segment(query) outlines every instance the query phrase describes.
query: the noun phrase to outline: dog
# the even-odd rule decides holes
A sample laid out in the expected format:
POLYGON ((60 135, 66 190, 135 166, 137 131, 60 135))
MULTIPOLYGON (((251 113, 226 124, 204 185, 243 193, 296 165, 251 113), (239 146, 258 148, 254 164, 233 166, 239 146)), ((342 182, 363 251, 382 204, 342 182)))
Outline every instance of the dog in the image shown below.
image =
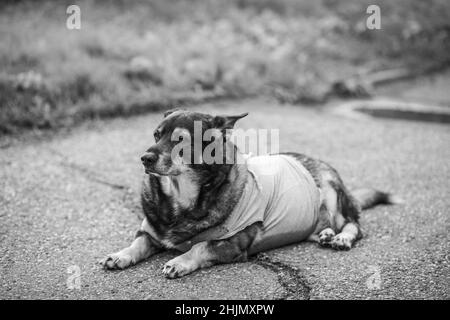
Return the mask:
POLYGON ((105 269, 125 269, 163 250, 176 249, 184 253, 167 262, 163 268, 163 274, 169 278, 182 277, 196 270, 218 264, 246 261, 250 255, 260 252, 305 240, 317 242, 321 246, 341 250, 349 250, 362 236, 359 221, 361 210, 380 204, 392 204, 402 202, 399 198, 388 193, 369 188, 349 191, 335 169, 325 162, 294 152, 248 157, 240 152, 228 135, 237 121, 247 115, 214 116, 202 113, 177 109, 166 112, 163 120, 154 132, 155 144, 148 149, 141 158, 145 171, 141 194, 142 207, 145 217, 130 246, 107 256, 100 262, 105 269), (212 144, 202 140, 197 147, 190 137, 195 136, 196 123, 201 125, 202 138, 208 129, 214 132, 215 150, 211 153, 216 161, 208 162, 201 158, 193 149, 204 153, 212 144), (173 137, 183 137, 184 147, 175 158, 174 150, 180 147, 180 140, 173 137), (183 161, 188 155, 192 161, 183 161))

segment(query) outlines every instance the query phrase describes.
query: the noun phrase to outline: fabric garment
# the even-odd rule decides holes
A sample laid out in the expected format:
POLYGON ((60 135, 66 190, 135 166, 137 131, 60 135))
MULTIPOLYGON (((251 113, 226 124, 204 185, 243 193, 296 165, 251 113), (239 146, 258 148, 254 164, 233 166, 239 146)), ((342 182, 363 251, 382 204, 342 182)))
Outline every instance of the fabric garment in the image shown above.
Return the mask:
POLYGON ((228 218, 219 226, 209 229, 177 247, 181 250, 186 251, 194 244, 204 240, 221 239, 228 238, 256 222, 262 222, 262 231, 255 240, 250 249, 250 254, 301 241, 311 235, 317 224, 320 200, 320 192, 309 172, 304 168, 302 164, 290 156, 286 155, 269 155, 251 157, 247 159, 247 168, 249 172, 243 193, 238 203, 228 218))

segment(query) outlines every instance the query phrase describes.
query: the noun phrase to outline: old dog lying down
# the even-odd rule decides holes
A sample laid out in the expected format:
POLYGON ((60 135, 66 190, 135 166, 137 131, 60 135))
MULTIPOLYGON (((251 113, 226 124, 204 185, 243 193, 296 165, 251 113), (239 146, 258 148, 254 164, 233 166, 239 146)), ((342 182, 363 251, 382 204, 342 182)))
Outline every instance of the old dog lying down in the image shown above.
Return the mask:
MULTIPOLYGON (((262 251, 305 240, 314 241, 323 246, 348 250, 361 236, 358 220, 361 209, 368 208, 380 203, 394 203, 398 201, 390 194, 370 189, 360 189, 350 193, 335 170, 326 163, 295 153, 289 153, 248 157, 243 156, 231 142, 227 133, 233 128, 237 120, 247 115, 229 116, 215 116, 189 111, 174 110, 166 113, 164 119, 154 133, 155 143, 141 158, 147 174, 144 179, 141 196, 145 217, 133 243, 128 247, 103 259, 101 263, 107 269, 123 269, 139 262, 164 249, 177 249, 185 253, 164 264, 163 273, 170 278, 180 277, 200 268, 211 266, 215 264, 245 261, 249 255, 262 251), (201 159, 192 163, 180 160, 185 154, 175 159, 173 151, 180 142, 174 136, 182 137, 183 142, 194 144, 195 124, 201 123, 202 136, 208 130, 215 130, 223 138, 215 151, 220 151, 220 158, 224 161, 206 162, 201 159)), ((205 152, 210 142, 201 141, 201 152, 205 152)), ((191 158, 200 159, 192 146, 191 158)))

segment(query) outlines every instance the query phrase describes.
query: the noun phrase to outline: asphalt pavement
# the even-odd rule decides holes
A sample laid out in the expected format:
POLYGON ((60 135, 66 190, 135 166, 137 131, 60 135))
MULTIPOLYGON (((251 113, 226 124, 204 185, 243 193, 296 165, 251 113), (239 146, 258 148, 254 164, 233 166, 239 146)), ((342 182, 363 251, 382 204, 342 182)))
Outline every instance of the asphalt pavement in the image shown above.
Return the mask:
POLYGON ((139 155, 153 143, 152 132, 162 118, 160 114, 85 123, 68 133, 59 133, 48 139, 12 140, 0 139, 0 299, 283 299, 449 299, 450 271, 449 230, 450 129, 449 125, 409 121, 367 118, 357 119, 329 112, 325 109, 283 105, 267 100, 249 100, 213 103, 193 108, 205 112, 229 114, 247 112, 251 113, 237 125, 242 128, 279 129, 280 151, 297 151, 325 160, 335 167, 350 187, 370 186, 396 193, 406 201, 403 205, 383 206, 364 212, 361 221, 364 237, 352 250, 344 252, 321 248, 312 243, 302 243, 274 250, 252 258, 249 262, 211 267, 179 279, 165 279, 161 271, 163 263, 175 256, 174 252, 163 253, 125 271, 105 271, 96 262, 106 254, 117 251, 130 243, 139 225, 139 189, 143 171, 139 155))

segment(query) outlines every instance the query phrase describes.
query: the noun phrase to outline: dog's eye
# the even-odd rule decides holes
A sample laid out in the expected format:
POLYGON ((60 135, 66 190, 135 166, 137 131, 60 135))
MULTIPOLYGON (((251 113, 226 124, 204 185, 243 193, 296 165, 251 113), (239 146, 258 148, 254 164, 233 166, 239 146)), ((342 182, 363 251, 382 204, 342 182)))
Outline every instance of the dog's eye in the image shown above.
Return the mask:
POLYGON ((154 138, 156 142, 160 139, 161 135, 159 131, 155 131, 154 134, 154 138))

